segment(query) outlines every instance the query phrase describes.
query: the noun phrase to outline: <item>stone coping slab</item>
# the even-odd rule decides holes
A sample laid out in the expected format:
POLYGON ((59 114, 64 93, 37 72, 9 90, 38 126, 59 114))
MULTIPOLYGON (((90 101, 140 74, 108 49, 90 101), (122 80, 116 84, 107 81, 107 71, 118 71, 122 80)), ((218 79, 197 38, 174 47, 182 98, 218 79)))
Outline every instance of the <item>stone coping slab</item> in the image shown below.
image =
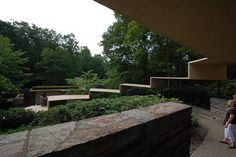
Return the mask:
MULTIPOLYGON (((175 103, 171 102, 167 102, 138 109, 135 109, 113 114, 100 116, 78 121, 79 122, 71 122, 50 126, 34 129, 30 131, 26 131, 13 134, 5 135, 0 135, 0 157, 11 156, 28 156, 26 157, 35 156, 43 156, 60 151, 62 151, 95 141, 99 139, 109 140, 109 135, 114 135, 123 131, 127 129, 133 128, 133 134, 139 134, 139 131, 134 129, 142 124, 150 122, 173 113, 178 112, 182 110, 191 110, 191 107, 183 104, 175 103)), ((107 151, 112 145, 105 147, 100 146, 96 151, 100 153, 100 152, 107 151)), ((130 134, 129 138, 132 139, 132 134, 130 134)), ((129 140, 128 138, 125 140, 129 140)), ((122 141, 125 143, 126 141, 122 141)))

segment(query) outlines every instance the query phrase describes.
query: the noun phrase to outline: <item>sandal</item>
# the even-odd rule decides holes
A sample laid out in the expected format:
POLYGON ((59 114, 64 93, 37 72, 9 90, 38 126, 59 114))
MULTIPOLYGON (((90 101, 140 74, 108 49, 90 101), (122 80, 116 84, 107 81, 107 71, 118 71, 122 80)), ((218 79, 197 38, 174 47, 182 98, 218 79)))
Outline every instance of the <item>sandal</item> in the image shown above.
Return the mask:
POLYGON ((225 144, 228 144, 228 142, 222 140, 218 142, 225 144))
POLYGON ((230 149, 236 149, 236 146, 229 146, 231 147, 227 147, 230 149))

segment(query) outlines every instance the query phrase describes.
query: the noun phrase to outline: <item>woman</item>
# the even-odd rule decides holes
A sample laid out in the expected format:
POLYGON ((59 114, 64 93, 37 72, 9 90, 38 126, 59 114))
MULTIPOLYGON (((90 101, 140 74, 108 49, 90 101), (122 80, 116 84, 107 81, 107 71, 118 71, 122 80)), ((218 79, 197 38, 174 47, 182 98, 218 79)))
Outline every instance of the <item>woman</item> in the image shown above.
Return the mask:
POLYGON ((234 98, 233 100, 229 100, 228 104, 230 108, 227 113, 229 117, 228 118, 226 121, 225 126, 225 139, 221 142, 229 142, 230 146, 229 148, 236 148, 236 101, 234 98))
MULTIPOLYGON (((228 129, 226 127, 224 130, 224 139, 220 141, 220 143, 229 144, 230 139, 229 141, 228 129)), ((223 122, 224 127, 225 126, 227 121, 228 121, 228 120, 230 116, 229 111, 231 109, 230 105, 231 101, 230 99, 227 104, 228 109, 226 114, 225 117, 224 121, 223 122)))

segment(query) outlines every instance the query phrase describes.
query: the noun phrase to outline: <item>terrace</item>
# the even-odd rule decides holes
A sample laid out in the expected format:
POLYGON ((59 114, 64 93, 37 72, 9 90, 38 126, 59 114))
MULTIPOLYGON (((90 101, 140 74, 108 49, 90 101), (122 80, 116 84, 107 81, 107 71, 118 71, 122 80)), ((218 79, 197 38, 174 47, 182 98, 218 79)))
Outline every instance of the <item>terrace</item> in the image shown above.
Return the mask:
MULTIPOLYGON (((79 156, 119 156, 177 156, 190 156, 189 151, 189 127, 191 111, 191 107, 182 104, 172 103, 165 103, 135 110, 125 111, 125 112, 74 122, 36 129, 12 135, 1 137, 1 143, 0 148, 6 155, 41 156, 79 156), (8 151, 9 148, 16 148, 14 153, 8 151), (2 143, 8 145, 3 147, 2 143)), ((154 31, 158 32, 197 52, 206 57, 200 60, 189 62, 188 67, 188 76, 184 77, 151 77, 149 85, 129 84, 121 84, 119 89, 91 89, 89 94, 95 92, 104 92, 122 94, 123 90, 128 87, 143 88, 156 88, 162 86, 165 80, 175 79, 194 80, 223 80, 227 79, 227 66, 236 63, 236 37, 236 23, 235 19, 236 15, 236 2, 230 1, 226 3, 223 1, 215 1, 214 4, 208 0, 203 2, 201 1, 166 1, 154 0, 146 1, 138 0, 134 2, 122 0, 118 1, 114 0, 95 0, 98 2, 150 28, 154 31)), ((62 97, 52 97, 48 96, 48 102, 62 99, 62 97)), ((67 96, 63 96, 63 100, 69 100, 73 98, 67 96)), ((79 96, 72 99, 79 99, 83 97, 79 96)), ((87 94, 86 99, 91 97, 87 94)))

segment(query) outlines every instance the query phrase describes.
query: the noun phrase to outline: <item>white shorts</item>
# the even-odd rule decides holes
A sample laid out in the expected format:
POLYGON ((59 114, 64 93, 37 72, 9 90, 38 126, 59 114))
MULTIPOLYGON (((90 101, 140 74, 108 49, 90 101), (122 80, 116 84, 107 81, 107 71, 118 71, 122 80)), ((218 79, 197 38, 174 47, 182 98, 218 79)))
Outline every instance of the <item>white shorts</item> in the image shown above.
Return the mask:
POLYGON ((225 128, 224 133, 226 139, 227 137, 230 141, 231 142, 236 142, 236 124, 229 124, 227 128, 225 128))

